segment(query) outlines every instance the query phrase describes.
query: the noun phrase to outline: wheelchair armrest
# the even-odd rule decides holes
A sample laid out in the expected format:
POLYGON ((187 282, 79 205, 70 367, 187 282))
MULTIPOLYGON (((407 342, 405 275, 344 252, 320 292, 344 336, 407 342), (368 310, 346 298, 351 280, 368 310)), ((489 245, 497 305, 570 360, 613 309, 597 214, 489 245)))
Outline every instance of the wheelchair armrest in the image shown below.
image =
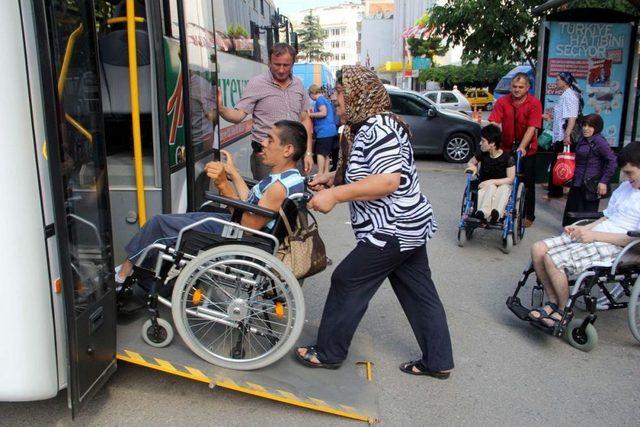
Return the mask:
POLYGON ((605 215, 601 212, 568 212, 566 217, 578 220, 587 219, 598 219, 604 216, 605 215))
POLYGON ((639 238, 640 236, 640 230, 631 230, 633 231, 628 231, 627 234, 630 237, 634 237, 639 238))
POLYGON ((233 199, 218 195, 211 192, 205 192, 205 199, 224 204, 232 208, 246 212, 252 213, 268 218, 272 219, 277 217, 279 213, 259 206, 250 204, 241 200, 233 199))

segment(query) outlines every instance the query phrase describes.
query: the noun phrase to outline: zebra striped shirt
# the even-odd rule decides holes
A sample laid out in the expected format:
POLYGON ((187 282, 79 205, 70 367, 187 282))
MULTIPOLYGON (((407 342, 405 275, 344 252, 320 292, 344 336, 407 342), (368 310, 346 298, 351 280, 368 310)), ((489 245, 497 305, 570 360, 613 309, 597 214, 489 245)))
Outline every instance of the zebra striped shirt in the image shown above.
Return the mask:
POLYGON ((433 236, 437 228, 431 204, 421 192, 409 135, 395 119, 387 115, 376 115, 366 120, 355 136, 346 171, 345 182, 350 183, 358 181, 374 174, 401 173, 400 186, 395 192, 378 200, 350 202, 351 222, 357 241, 366 240, 379 247, 384 247, 385 242, 375 238, 375 234, 393 235, 398 238, 401 251, 407 251, 423 245, 433 236))

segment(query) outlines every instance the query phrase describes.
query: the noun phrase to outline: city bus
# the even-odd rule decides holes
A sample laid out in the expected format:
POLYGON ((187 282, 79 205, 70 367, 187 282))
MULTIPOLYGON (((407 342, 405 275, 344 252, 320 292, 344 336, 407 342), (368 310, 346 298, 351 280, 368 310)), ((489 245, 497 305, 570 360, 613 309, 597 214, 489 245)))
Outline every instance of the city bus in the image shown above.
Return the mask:
POLYGON ((220 87, 227 106, 236 104, 249 78, 267 69, 267 50, 273 42, 294 40, 289 23, 278 12, 272 0, 21 0, 0 2, 4 63, 0 70, 2 94, 0 177, 4 190, 5 207, 0 214, 2 243, 7 250, 0 263, 4 279, 0 289, 0 401, 31 401, 52 398, 66 387, 73 415, 108 380, 116 368, 116 305, 113 267, 124 260, 123 245, 153 214, 196 210, 210 182, 202 172, 204 163, 218 157, 220 147, 234 152, 238 166, 248 173, 250 120, 234 125, 218 120, 215 91, 220 87))

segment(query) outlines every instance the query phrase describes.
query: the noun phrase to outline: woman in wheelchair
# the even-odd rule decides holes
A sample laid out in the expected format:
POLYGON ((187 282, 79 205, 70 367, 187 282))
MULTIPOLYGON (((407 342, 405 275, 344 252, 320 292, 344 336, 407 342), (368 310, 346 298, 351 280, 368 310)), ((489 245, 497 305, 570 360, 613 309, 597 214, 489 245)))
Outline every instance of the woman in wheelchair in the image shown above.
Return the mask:
POLYGON ((569 297, 568 277, 583 272, 598 263, 611 263, 624 247, 634 239, 626 234, 635 230, 640 230, 640 142, 632 142, 621 150, 618 161, 622 173, 625 179, 613 193, 608 206, 604 212, 604 217, 587 225, 570 225, 565 227, 562 235, 537 242, 532 247, 532 263, 536 274, 548 296, 548 302, 540 308, 529 312, 529 319, 551 329, 555 328, 562 319, 569 297))
POLYGON ((500 127, 491 124, 481 129, 481 136, 480 149, 472 159, 468 162, 466 170, 477 174, 479 169, 478 200, 477 209, 473 216, 483 223, 489 222, 495 224, 504 216, 506 207, 510 197, 512 185, 515 178, 516 170, 514 159, 512 155, 503 151, 500 147, 502 137, 500 127))
MULTIPOLYGON (((304 192, 304 179, 296 168, 296 164, 305 153, 307 133, 303 125, 298 122, 283 120, 274 124, 267 137, 262 143, 262 151, 263 163, 271 168, 271 174, 250 189, 234 165, 232 157, 228 152, 221 150, 226 162, 210 162, 204 167, 208 177, 212 179, 220 194, 228 198, 240 200, 277 212, 288 195, 304 192)), ((170 244, 175 242, 181 229, 205 218, 213 216, 227 220, 231 218, 231 213, 190 212, 178 214, 166 214, 156 215, 142 227, 126 246, 127 259, 117 270, 115 278, 117 283, 123 283, 133 270, 134 260, 150 245, 155 243, 170 244)), ((265 229, 269 230, 273 225, 274 220, 245 211, 240 221, 241 225, 257 230, 265 229)), ((216 222, 206 222, 193 229, 197 231, 220 234, 223 226, 216 222)))

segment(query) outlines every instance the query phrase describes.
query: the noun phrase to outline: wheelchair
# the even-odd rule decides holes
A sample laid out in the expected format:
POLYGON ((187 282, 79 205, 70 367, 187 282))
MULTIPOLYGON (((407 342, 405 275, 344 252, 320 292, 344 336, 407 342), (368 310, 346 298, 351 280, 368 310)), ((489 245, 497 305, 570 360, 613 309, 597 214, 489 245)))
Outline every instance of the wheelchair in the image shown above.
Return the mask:
MULTIPOLYGON (((551 335, 565 338, 572 347, 588 352, 597 346, 598 336, 594 323, 597 318, 596 311, 627 308, 628 324, 633 336, 640 342, 640 230, 627 232, 628 236, 637 238, 627 245, 611 263, 597 263, 588 269, 569 278, 569 297, 561 320, 552 328, 544 326, 529 317, 530 311, 543 306, 544 294, 543 288, 537 276, 531 290, 531 307, 525 307, 518 295, 526 285, 529 278, 535 272, 531 263, 526 268, 517 284, 515 292, 506 301, 507 307, 521 320, 527 321, 551 335), (576 308, 587 312, 586 318, 579 318, 576 312, 576 308)), ((592 219, 579 221, 574 224, 583 225, 598 217, 594 214, 592 219)))
POLYGON ((459 247, 463 247, 468 241, 472 240, 474 231, 478 228, 483 228, 491 230, 501 230, 502 242, 501 250, 507 254, 511 251, 512 247, 520 242, 523 237, 525 232, 524 221, 524 210, 525 194, 526 190, 523 183, 520 169, 521 157, 521 153, 517 151, 516 162, 516 175, 513 183, 510 197, 505 210, 505 215, 495 224, 490 224, 482 223, 478 218, 474 218, 473 215, 476 210, 478 198, 478 188, 479 182, 473 178, 473 173, 469 170, 466 171, 466 185, 461 207, 461 216, 458 226, 457 239, 459 247))
POLYGON ((279 212, 207 192, 204 210, 217 211, 223 209, 212 204, 233 208, 233 215, 230 221, 214 217, 205 218, 182 229, 174 246, 155 243, 147 247, 136 261, 133 272, 120 292, 124 299, 133 294, 135 285, 146 288, 144 305, 149 313, 149 318, 142 327, 142 339, 153 347, 164 347, 170 344, 174 336, 172 324, 160 317, 159 303, 170 308, 175 329, 186 345, 205 361, 224 368, 239 370, 254 370, 270 365, 288 353, 299 337, 303 327, 305 316, 305 305, 300 283, 276 255, 279 246, 287 234, 285 220, 294 227, 300 224, 299 217, 304 215, 310 194, 297 194, 285 199, 279 212), (244 212, 249 212, 275 220, 272 232, 257 231, 238 224, 244 212), (224 226, 221 236, 194 230, 206 221, 216 222, 224 226))

